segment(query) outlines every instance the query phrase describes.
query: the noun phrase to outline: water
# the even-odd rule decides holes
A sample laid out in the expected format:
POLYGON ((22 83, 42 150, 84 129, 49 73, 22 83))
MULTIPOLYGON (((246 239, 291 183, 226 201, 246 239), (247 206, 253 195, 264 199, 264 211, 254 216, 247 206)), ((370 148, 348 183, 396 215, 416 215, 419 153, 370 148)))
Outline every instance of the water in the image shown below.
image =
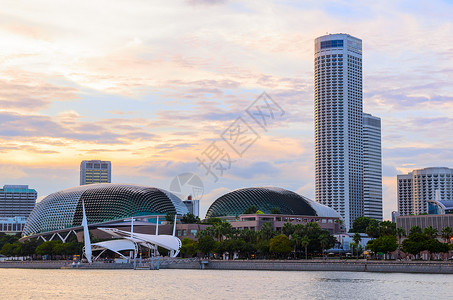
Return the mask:
POLYGON ((163 270, 156 271, 142 270, 57 270, 0 269, 0 299, 196 299, 390 299, 453 299, 453 275, 380 273, 328 272, 275 271, 177 270, 163 270))

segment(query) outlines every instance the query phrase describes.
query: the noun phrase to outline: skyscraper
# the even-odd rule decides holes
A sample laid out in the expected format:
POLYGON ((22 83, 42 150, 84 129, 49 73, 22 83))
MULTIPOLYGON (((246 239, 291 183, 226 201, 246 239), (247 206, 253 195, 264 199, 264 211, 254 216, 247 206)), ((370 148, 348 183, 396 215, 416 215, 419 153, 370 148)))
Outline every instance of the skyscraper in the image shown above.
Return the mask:
POLYGON ((109 161, 94 160, 86 161, 85 160, 81 162, 80 171, 80 185, 90 184, 95 183, 111 183, 111 162, 109 161))
POLYGON ((362 96, 362 41, 347 34, 332 34, 319 37, 315 41, 314 80, 315 120, 315 167, 316 201, 335 209, 344 218, 345 226, 349 229, 356 218, 363 215, 364 211, 363 200, 363 119, 362 96))
POLYGON ((29 189, 28 185, 4 185, 2 190, 0 188, 0 232, 21 232, 25 224, 27 218, 35 206, 36 198, 37 200, 37 192, 33 189, 29 189))
POLYGON ((398 216, 417 215, 423 213, 428 213, 428 201, 438 198, 437 200, 453 200, 453 169, 445 167, 432 167, 422 169, 414 170, 406 175, 397 175, 398 193, 398 216))
POLYGON ((363 145, 364 181, 363 179, 364 191, 363 199, 364 205, 364 216, 372 218, 381 221, 383 217, 382 206, 382 169, 381 146, 381 122, 380 118, 364 113, 363 116, 363 145))

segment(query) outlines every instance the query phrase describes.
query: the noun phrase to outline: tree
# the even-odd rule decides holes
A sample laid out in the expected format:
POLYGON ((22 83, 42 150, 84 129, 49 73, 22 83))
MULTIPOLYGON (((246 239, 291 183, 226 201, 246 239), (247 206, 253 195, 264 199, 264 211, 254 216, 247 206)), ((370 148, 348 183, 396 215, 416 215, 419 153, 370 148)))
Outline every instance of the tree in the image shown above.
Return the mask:
POLYGON ((244 214, 254 214, 260 209, 254 205, 253 205, 249 207, 244 211, 244 214))
POLYGON ((419 226, 415 226, 411 228, 412 234, 411 232, 408 237, 408 238, 403 241, 402 243, 402 247, 403 251, 410 254, 417 255, 422 251, 426 250, 427 246, 427 242, 429 239, 425 234, 417 232, 419 230, 412 230, 415 227, 419 227, 417 228, 421 230, 419 226))
POLYGON ((410 232, 409 230, 409 235, 413 234, 414 233, 422 233, 422 229, 418 226, 414 225, 416 226, 411 227, 410 232))
POLYGON ((319 242, 321 246, 321 253, 324 254, 324 249, 326 249, 326 248, 329 244, 329 235, 328 235, 324 233, 319 236, 319 242))
POLYGON ((273 228, 273 224, 267 222, 262 225, 261 230, 259 230, 259 236, 260 240, 269 240, 273 237, 274 237, 276 233, 273 228))
POLYGON ((165 217, 165 221, 169 223, 169 224, 173 224, 174 223, 175 215, 174 213, 167 212, 165 217))
POLYGON ((453 232, 452 228, 447 226, 442 229, 441 234, 442 238, 444 239, 446 243, 450 243, 451 241, 451 237, 453 236, 453 232))
POLYGON ((353 237, 354 242, 357 246, 357 260, 359 256, 358 246, 360 243, 360 242, 362 239, 361 235, 357 232, 356 232, 353 237))
POLYGON ((368 236, 370 238, 378 238, 380 236, 379 229, 379 228, 378 224, 372 223, 374 224, 370 224, 366 229, 365 232, 368 236))
POLYGON ((280 208, 276 207, 275 207, 273 208, 272 208, 270 213, 273 214, 282 214, 280 208))
POLYGON ((385 235, 377 238, 368 242, 367 247, 375 253, 382 252, 387 254, 396 250, 398 246, 397 244, 396 237, 394 236, 389 235, 385 235))
POLYGON ((423 229, 423 233, 428 236, 428 238, 432 239, 437 238, 438 234, 438 230, 432 227, 433 226, 428 226, 423 229))
POLYGON ((378 226, 379 224, 379 222, 377 220, 362 216, 363 217, 359 217, 354 220, 353 225, 349 232, 354 233, 364 233, 366 232, 366 228, 371 225, 374 225, 378 226))
POLYGON ((193 240, 188 238, 184 238, 182 241, 182 245, 180 249, 181 254, 185 257, 187 256, 191 257, 197 253, 197 242, 193 240))
POLYGON ((406 234, 404 229, 402 228, 396 228, 396 232, 395 232, 398 239, 398 243, 400 247, 401 246, 401 242, 402 236, 403 238, 406 234))
POLYGON ((199 224, 200 222, 200 218, 191 213, 187 213, 182 217, 181 222, 185 224, 199 224))
POLYGON ((269 251, 272 253, 276 253, 280 255, 281 256, 287 254, 292 251, 291 243, 289 239, 286 235, 277 235, 270 240, 269 245, 269 251))
POLYGON ((396 224, 390 221, 384 221, 379 224, 379 232, 380 236, 389 235, 395 235, 396 233, 396 224))
POLYGON ((308 259, 308 247, 310 243, 310 241, 309 237, 305 236, 301 239, 301 246, 305 248, 305 259, 308 259))
POLYGON ((62 241, 47 241, 45 242, 44 242, 38 246, 37 247, 35 251, 37 255, 50 255, 51 257, 56 254, 55 249, 56 251, 55 246, 62 243, 60 242, 62 241))
POLYGON ((204 223, 212 225, 220 224, 221 223, 225 221, 220 218, 213 217, 209 218, 204 222, 204 223))
POLYGON ((282 228, 282 233, 287 236, 289 237, 289 236, 293 234, 295 229, 294 227, 295 226, 290 223, 284 223, 284 224, 282 228))
POLYGON ((202 236, 198 241, 198 250, 205 255, 206 255, 212 252, 216 247, 216 241, 210 236, 202 236))

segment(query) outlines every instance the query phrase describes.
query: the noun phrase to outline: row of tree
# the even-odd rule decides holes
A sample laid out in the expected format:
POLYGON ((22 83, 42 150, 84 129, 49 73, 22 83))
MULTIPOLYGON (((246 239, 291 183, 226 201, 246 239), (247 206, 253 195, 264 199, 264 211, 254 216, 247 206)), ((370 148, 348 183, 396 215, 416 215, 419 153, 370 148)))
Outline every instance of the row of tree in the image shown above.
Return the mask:
POLYGON ((408 234, 401 228, 397 228, 395 223, 388 221, 379 222, 376 220, 366 217, 359 217, 354 222, 350 232, 365 232, 369 237, 374 239, 368 242, 367 249, 372 250, 377 257, 379 252, 386 255, 397 250, 399 255, 402 250, 403 253, 414 255, 417 259, 422 251, 429 251, 429 259, 434 253, 438 258, 440 253, 447 253, 453 249, 453 244, 450 243, 453 235, 453 229, 449 227, 444 227, 440 233, 433 227, 429 226, 423 229, 417 226, 413 226, 410 230, 408 234), (438 240, 439 235, 444 242, 438 240))
POLYGON ((74 235, 68 242, 64 243, 59 240, 47 241, 45 242, 41 240, 35 239, 23 242, 24 243, 19 242, 20 235, 10 235, 2 234, 0 237, 0 254, 10 257, 15 257, 26 256, 34 258, 38 256, 48 255, 52 258, 58 257, 64 257, 76 254, 79 255, 82 253, 83 243, 78 242, 74 235))
POLYGON ((293 257, 303 257, 308 258, 308 255, 322 255, 325 249, 335 246, 336 240, 327 230, 321 229, 319 225, 313 222, 305 225, 300 224, 294 225, 290 223, 286 223, 281 231, 276 231, 270 223, 264 223, 259 231, 256 231, 248 229, 240 230, 233 228, 229 222, 216 218, 212 218, 207 220, 212 226, 198 232, 198 241, 194 241, 189 239, 183 239, 182 244, 181 253, 185 256, 192 256, 199 252, 204 255, 221 254, 228 252, 230 255, 235 253, 241 258, 246 258, 259 257, 263 258, 270 257, 278 258, 287 257, 291 252, 293 257))

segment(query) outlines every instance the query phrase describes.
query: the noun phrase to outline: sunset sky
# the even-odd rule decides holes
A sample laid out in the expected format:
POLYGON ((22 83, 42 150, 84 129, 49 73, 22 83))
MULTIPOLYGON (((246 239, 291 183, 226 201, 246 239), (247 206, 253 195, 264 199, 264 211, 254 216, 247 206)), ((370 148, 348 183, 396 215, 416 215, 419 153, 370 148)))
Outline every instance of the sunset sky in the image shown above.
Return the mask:
POLYGON ((202 216, 215 197, 237 188, 255 186, 280 186, 314 199, 313 39, 327 33, 348 33, 363 40, 364 111, 382 118, 384 218, 389 219, 391 211, 396 210, 396 175, 420 168, 435 166, 453 167, 453 1, 224 1, 220 0, 162 1, 137 0, 121 1, 14 1, 0 0, 0 123, 0 184, 27 184, 38 191, 40 199, 53 192, 78 185, 80 161, 90 159, 112 160, 112 182, 142 184, 168 189, 172 179, 180 173, 193 172, 201 177, 205 186, 205 194, 202 199, 202 216), (213 141, 222 142, 221 134, 241 115, 260 137, 240 158, 231 151, 232 165, 216 183, 198 164, 197 159, 213 141), (264 130, 245 115, 245 109, 264 91, 285 111, 264 130))

